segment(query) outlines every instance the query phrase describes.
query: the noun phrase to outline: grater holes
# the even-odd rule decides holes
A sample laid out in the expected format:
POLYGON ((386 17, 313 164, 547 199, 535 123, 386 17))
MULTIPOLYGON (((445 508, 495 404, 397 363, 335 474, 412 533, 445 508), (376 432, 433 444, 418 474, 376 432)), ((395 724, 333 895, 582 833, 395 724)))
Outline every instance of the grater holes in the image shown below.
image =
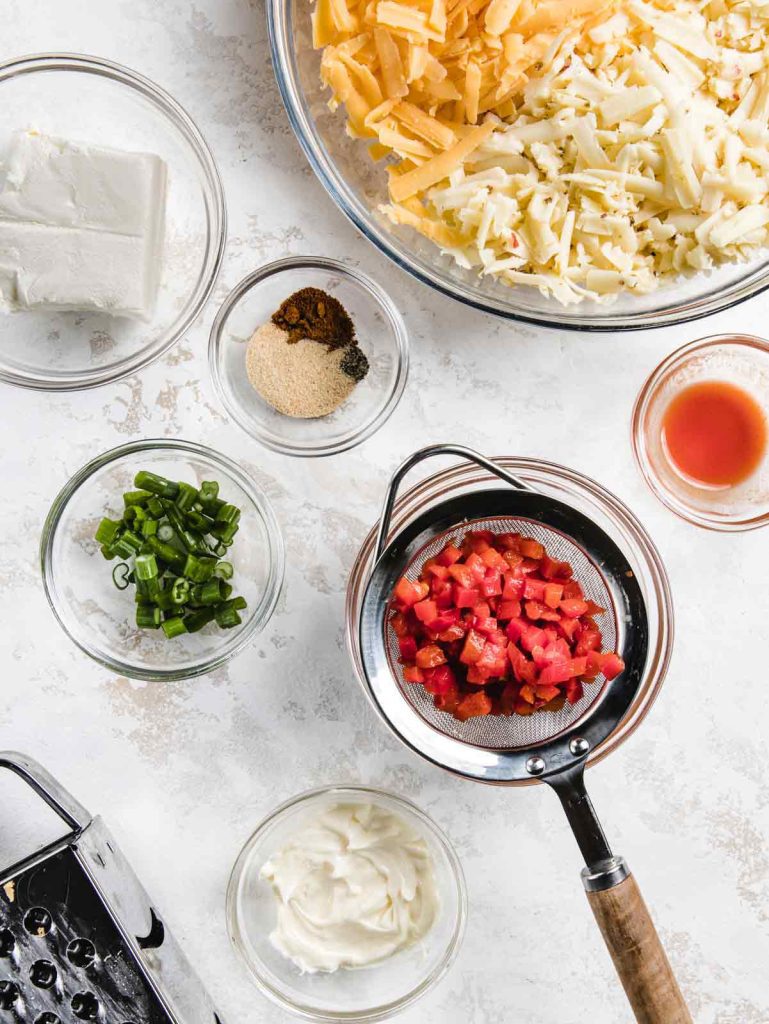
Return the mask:
POLYGON ((50 913, 44 908, 40 907, 30 908, 25 915, 23 920, 24 926, 28 933, 34 936, 42 937, 48 934, 51 930, 53 926, 53 920, 50 913))
POLYGON ((38 1016, 35 1020, 33 1024, 61 1024, 60 1018, 54 1013, 46 1011, 38 1016))
POLYGON ((31 966, 29 972, 30 981, 35 986, 42 989, 48 989, 55 985, 58 975, 57 969, 52 962, 44 959, 37 959, 31 966))
POLYGON ((68 945, 66 950, 66 954, 71 963, 75 966, 83 969, 87 969, 93 964, 96 957, 96 951, 92 942, 86 938, 79 937, 71 941, 68 945))
POLYGON ((15 936, 11 930, 7 928, 0 929, 0 957, 6 958, 11 956, 15 950, 16 944, 15 936))
POLYGON ((72 1011, 77 1018, 81 1020, 94 1020, 98 1016, 99 1008, 99 1002, 96 996, 91 992, 86 991, 77 993, 72 997, 71 1004, 72 1011))
POLYGON ((20 992, 17 984, 11 981, 4 980, 0 982, 0 1009, 8 1010, 13 1008, 15 1003, 20 997, 20 992))

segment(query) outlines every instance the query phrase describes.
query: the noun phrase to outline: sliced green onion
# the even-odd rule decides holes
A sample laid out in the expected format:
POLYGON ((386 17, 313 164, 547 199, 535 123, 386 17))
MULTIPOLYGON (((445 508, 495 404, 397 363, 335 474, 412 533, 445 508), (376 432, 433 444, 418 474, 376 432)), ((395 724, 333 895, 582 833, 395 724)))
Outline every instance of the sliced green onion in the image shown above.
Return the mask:
POLYGON ((199 583, 206 582, 212 576, 216 563, 216 559, 209 557, 199 557, 193 554, 188 554, 184 567, 184 575, 194 582, 199 583))
POLYGON ((142 535, 146 538, 153 535, 156 535, 158 530, 158 523, 157 519, 151 519, 147 518, 142 523, 142 535))
POLYGON ((185 519, 190 528, 204 532, 208 532, 213 524, 209 518, 195 510, 191 509, 185 513, 185 519))
POLYGON ((217 481, 204 481, 200 484, 199 493, 199 501, 203 504, 210 503, 218 498, 219 490, 219 485, 217 481))
POLYGON ((120 590, 126 590, 130 583, 130 566, 124 562, 120 562, 112 569, 112 577, 114 585, 120 590))
POLYGON ((162 629, 168 639, 173 638, 187 632, 187 627, 183 619, 179 616, 174 616, 162 622, 162 629))
POLYGON ((165 521, 158 524, 157 535, 161 541, 168 542, 174 539, 175 533, 173 526, 169 522, 165 521))
POLYGON ((147 554, 138 554, 134 563, 134 569, 138 580, 146 581, 157 578, 158 574, 158 567, 154 552, 147 554))
POLYGON ((189 580, 182 577, 177 577, 174 581, 171 588, 171 599, 174 604, 179 605, 183 605, 187 603, 190 597, 191 587, 189 580))
POLYGON ((179 490, 179 484, 163 477, 147 471, 139 471, 134 478, 134 484, 136 488, 148 491, 159 496, 172 499, 175 498, 179 490))
POLYGON ((178 492, 175 499, 175 505, 181 511, 187 511, 193 508, 198 499, 199 493, 197 489, 188 483, 180 482, 178 485, 178 492))
POLYGON ((199 489, 185 482, 176 482, 147 471, 139 471, 134 478, 135 489, 123 493, 124 510, 120 519, 102 518, 94 535, 104 559, 121 559, 112 571, 115 586, 124 590, 133 583, 136 621, 138 628, 162 629, 168 638, 202 629, 208 622, 216 621, 224 630, 242 623, 240 612, 247 607, 244 597, 232 597, 233 564, 229 561, 221 561, 239 528, 240 508, 219 498, 219 484, 214 481, 204 481, 199 489))
POLYGON ((185 617, 184 621, 188 632, 192 633, 198 631, 210 622, 214 620, 215 616, 213 607, 205 607, 191 613, 185 617))
POLYGON ((161 625, 162 613, 159 607, 152 605, 138 604, 136 608, 136 625, 141 628, 157 629, 161 625))
POLYGON ((223 601, 224 597, 221 592, 221 582, 218 578, 213 578, 204 583, 195 585, 192 589, 192 599, 196 605, 216 605, 223 601))
POLYGON ((231 544, 233 539, 239 528, 237 523, 218 523, 211 528, 210 532, 225 545, 231 544))
POLYGON ((147 490, 135 490, 133 491, 124 492, 123 497, 124 503, 126 507, 144 505, 153 495, 147 490))
POLYGON ((235 598, 224 602, 215 607, 215 619, 220 628, 230 628, 240 624, 242 620, 238 612, 247 607, 247 603, 244 598, 240 597, 235 598))
POLYGON ((180 551, 176 548, 160 540, 158 536, 150 536, 147 541, 154 554, 167 564, 180 570, 184 569, 187 557, 184 552, 180 551))
POLYGON ((241 516, 241 510, 237 507, 231 504, 224 504, 218 511, 216 517, 217 523, 233 524, 238 522, 241 516))
POLYGON ((123 523, 107 518, 103 518, 100 522, 94 535, 95 540, 102 545, 110 545, 117 539, 123 523))
POLYGON ((131 557, 141 549, 142 545, 142 539, 130 530, 126 529, 112 545, 113 549, 118 556, 125 558, 131 557))

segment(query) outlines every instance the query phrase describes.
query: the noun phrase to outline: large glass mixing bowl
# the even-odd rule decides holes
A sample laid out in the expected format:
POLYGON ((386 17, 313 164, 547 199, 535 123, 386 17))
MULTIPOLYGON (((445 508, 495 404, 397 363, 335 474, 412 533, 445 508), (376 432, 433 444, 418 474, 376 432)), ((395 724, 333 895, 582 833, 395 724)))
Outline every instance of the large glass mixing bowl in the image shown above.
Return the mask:
POLYGON ((312 0, 267 0, 266 6, 274 69, 289 119, 310 164, 337 205, 372 243, 414 277, 446 294, 479 309, 509 318, 552 327, 611 331, 659 327, 689 321, 720 311, 761 292, 769 286, 769 250, 749 263, 725 266, 712 273, 679 279, 649 295, 620 295, 612 305, 589 303, 566 307, 532 289, 509 287, 461 268, 413 229, 391 224, 377 209, 387 198, 384 164, 374 164, 367 156, 365 143, 346 136, 344 111, 331 112, 328 108, 329 91, 322 87, 319 75, 320 54, 312 48, 311 22, 312 0))

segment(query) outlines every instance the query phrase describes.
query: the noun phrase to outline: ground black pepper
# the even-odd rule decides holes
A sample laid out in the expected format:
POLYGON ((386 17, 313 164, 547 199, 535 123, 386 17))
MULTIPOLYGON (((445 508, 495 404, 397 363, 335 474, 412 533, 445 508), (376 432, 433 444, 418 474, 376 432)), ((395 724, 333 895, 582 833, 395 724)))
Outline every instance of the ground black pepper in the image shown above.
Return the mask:
POLYGON ((363 380, 369 371, 369 362, 366 356, 357 344, 351 344, 346 349, 340 362, 340 370, 355 381, 357 383, 363 380))
POLYGON ((288 333, 288 341, 292 344, 304 339, 312 340, 325 344, 330 351, 338 348, 355 344, 355 331, 351 318, 340 302, 332 296, 320 289, 308 287, 299 290, 287 298, 272 316, 272 321, 275 325, 288 333))

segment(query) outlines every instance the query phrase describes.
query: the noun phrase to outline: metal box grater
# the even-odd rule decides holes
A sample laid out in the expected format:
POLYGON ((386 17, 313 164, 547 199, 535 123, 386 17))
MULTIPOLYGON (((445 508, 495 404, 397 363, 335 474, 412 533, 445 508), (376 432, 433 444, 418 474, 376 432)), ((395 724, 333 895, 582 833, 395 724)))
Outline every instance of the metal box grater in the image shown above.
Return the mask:
POLYGON ((100 818, 94 818, 37 763, 18 753, 0 752, 0 766, 18 774, 68 826, 70 832, 28 857, 0 872, 0 1024, 79 1024, 85 1020, 101 1024, 221 1024, 208 995, 100 818))

